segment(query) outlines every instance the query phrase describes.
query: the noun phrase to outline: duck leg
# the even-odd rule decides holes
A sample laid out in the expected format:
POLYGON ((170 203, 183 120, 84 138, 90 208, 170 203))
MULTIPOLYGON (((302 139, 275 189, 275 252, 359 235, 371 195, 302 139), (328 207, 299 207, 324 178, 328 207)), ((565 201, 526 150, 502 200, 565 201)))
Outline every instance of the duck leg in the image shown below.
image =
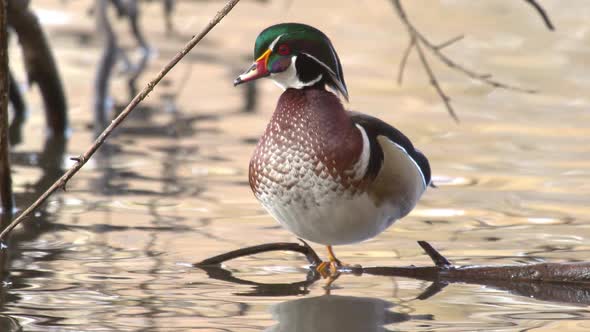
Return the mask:
POLYGON ((323 278, 327 278, 329 276, 338 274, 338 268, 343 265, 341 261, 337 259, 333 251, 332 246, 327 246, 329 261, 324 261, 317 266, 316 270, 323 278))

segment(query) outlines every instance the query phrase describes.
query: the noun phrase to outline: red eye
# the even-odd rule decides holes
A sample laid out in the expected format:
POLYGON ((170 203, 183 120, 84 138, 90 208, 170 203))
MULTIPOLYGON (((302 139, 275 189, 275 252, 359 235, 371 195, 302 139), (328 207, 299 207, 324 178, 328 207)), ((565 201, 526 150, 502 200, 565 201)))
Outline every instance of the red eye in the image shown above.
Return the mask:
POLYGON ((289 55, 291 51, 288 45, 286 44, 282 44, 278 46, 278 54, 285 56, 285 55, 289 55))

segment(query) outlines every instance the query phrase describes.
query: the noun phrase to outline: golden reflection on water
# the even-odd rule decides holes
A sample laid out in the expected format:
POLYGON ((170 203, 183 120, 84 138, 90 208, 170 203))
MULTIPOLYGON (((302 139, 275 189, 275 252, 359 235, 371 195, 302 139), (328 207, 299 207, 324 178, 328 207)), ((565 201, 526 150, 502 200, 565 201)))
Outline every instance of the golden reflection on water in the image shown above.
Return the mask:
MULTIPOLYGON (((457 126, 446 113, 414 56, 410 58, 403 86, 395 83, 396 68, 408 39, 387 1, 243 1, 165 80, 98 154, 68 185, 68 192, 56 195, 12 237, 10 267, 0 327, 11 332, 18 324, 28 331, 65 330, 71 331, 122 330, 300 331, 341 326, 356 327, 344 319, 349 311, 357 315, 353 322, 367 331, 385 329, 452 331, 494 330, 509 331, 588 330, 588 309, 571 301, 524 296, 522 292, 478 285, 452 284, 426 300, 417 299, 429 286, 428 282, 399 278, 343 276, 327 298, 320 281, 309 286, 306 297, 252 295, 257 287, 214 279, 189 264, 225 251, 266 242, 295 241, 292 235, 278 226, 255 201, 247 184, 247 164, 254 145, 269 118, 280 91, 270 82, 260 82, 257 113, 242 113, 244 91, 231 85, 236 72, 249 62, 255 36, 264 27, 280 21, 302 21, 319 27, 331 37, 342 59, 351 96, 350 108, 383 118, 408 134, 430 159, 438 189, 429 190, 413 213, 377 238, 361 244, 336 248, 342 261, 367 265, 431 265, 415 242, 426 239, 457 264, 508 264, 547 261, 587 260, 590 231, 590 135, 588 48, 590 9, 584 1, 542 1, 558 29, 549 33, 525 2, 448 0, 444 1, 405 1, 409 16, 434 41, 442 41, 463 33, 466 39, 444 51, 459 62, 513 84, 539 90, 538 94, 520 94, 481 86, 438 64, 433 66, 445 90, 450 96, 462 122, 457 126), (179 88, 187 70, 191 72, 184 89, 179 88), (172 95, 177 109, 168 109, 172 95)), ((32 113, 25 130, 24 142, 14 149, 14 179, 18 208, 24 208, 64 169, 58 165, 85 150, 93 139, 91 106, 94 69, 100 53, 100 38, 81 45, 79 36, 94 35, 94 21, 84 14, 90 3, 37 0, 33 7, 51 11, 47 31, 60 65, 71 108, 73 135, 51 163, 44 156, 42 133, 44 122, 36 93, 27 94, 32 113), (55 23, 62 16, 68 21, 55 23)), ((143 81, 152 76, 218 9, 220 2, 180 2, 174 20, 181 37, 166 37, 157 4, 141 4, 146 37, 157 52, 143 81)), ((306 279, 305 260, 294 253, 269 253, 225 264, 237 277, 259 283, 293 283, 306 279)), ((124 79, 115 76, 111 89, 114 98, 122 104, 126 97, 124 79)), ((123 23, 117 24, 124 46, 134 46, 123 23)), ((11 64, 17 72, 23 68, 13 44, 11 64)), ((587 299, 587 290, 568 290, 564 292, 587 299)))

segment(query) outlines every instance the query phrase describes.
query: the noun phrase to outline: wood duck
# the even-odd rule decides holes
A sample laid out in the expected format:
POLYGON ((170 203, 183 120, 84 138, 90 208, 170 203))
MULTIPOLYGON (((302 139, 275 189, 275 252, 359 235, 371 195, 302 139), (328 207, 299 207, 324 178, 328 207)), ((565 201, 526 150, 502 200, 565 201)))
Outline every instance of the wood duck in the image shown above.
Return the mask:
POLYGON ((427 159, 403 133, 379 119, 368 115, 345 110, 337 94, 348 100, 348 94, 339 58, 329 38, 319 30, 308 25, 296 23, 282 23, 267 28, 260 33, 255 42, 253 65, 234 81, 234 86, 268 76, 284 90, 269 123, 254 152, 249 164, 249 182, 252 190, 265 209, 282 225, 299 237, 327 246, 330 261, 315 267, 323 276, 329 271, 336 271, 342 264, 334 255, 332 246, 359 242, 374 237, 411 211, 431 182, 431 170, 427 159))

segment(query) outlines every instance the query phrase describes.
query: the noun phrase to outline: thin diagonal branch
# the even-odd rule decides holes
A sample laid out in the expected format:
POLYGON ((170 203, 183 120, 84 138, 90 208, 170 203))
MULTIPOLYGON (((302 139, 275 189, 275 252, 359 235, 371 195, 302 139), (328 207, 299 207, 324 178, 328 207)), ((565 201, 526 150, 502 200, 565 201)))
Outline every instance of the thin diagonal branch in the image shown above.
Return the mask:
MULTIPOLYGON (((456 62, 441 52, 442 49, 454 43, 463 38, 463 36, 456 37, 446 42, 436 45, 423 35, 413 24, 409 19, 401 3, 401 0, 391 0, 395 10, 402 23, 406 28, 410 37, 410 43, 406 49, 402 58, 398 75, 398 82, 402 82, 403 73, 410 50, 415 47, 417 51, 433 86, 443 101, 447 110, 456 121, 458 119, 451 105, 450 100, 437 81, 433 72, 427 61, 421 46, 435 56, 440 61, 449 67, 465 75, 470 78, 495 88, 499 88, 526 93, 535 93, 535 90, 515 86, 498 81, 492 78, 492 75, 471 70, 456 62)), ((542 17, 549 28, 553 30, 553 26, 543 8, 534 0, 525 0, 535 8, 542 17)))
POLYGON ((429 64, 420 44, 416 43, 415 47, 419 56, 421 62, 429 78, 430 83, 435 89, 438 95, 439 95, 452 118, 458 123, 459 119, 454 110, 450 102, 450 98, 445 93, 438 82, 434 73, 429 64))
POLYGON ((552 23, 543 7, 540 5, 534 0, 523 0, 532 6, 538 12, 545 24, 549 30, 555 30, 554 26, 552 23))
POLYGON ((464 39, 464 35, 459 35, 451 39, 436 46, 436 49, 440 50, 449 46, 463 39, 464 39))
POLYGON ((401 20, 408 30, 409 34, 417 39, 434 55, 442 62, 448 66, 462 73, 471 78, 494 87, 523 92, 528 93, 534 93, 536 91, 506 84, 492 79, 491 75, 479 73, 465 67, 457 63, 442 53, 441 53, 439 48, 422 34, 409 20, 401 4, 401 0, 392 0, 397 13, 401 20))
POLYGON ((398 80, 397 78, 398 84, 402 85, 403 80, 403 76, 409 55, 414 46, 415 46, 416 40, 413 36, 411 36, 410 41, 408 45, 403 54, 402 58, 400 62, 398 73, 398 80))
MULTIPOLYGON (((411 52, 414 47, 417 39, 413 36, 411 36, 410 41, 403 54, 400 63, 398 73, 398 84, 402 85, 406 64, 407 64, 407 60, 411 52)), ((436 46, 439 50, 449 46, 463 39, 465 35, 460 35, 453 38, 436 46)))
POLYGON ((145 88, 136 95, 127 106, 98 137, 92 145, 81 155, 77 159, 76 163, 72 166, 48 189, 31 205, 25 210, 4 229, 0 234, 0 240, 4 239, 6 235, 20 223, 37 208, 51 195, 60 188, 65 188, 66 183, 76 174, 93 155, 104 142, 114 129, 120 125, 123 121, 149 94, 168 72, 218 24, 233 8, 240 0, 229 0, 225 5, 211 20, 199 34, 194 36, 174 58, 170 60, 158 74, 147 84, 145 88))

